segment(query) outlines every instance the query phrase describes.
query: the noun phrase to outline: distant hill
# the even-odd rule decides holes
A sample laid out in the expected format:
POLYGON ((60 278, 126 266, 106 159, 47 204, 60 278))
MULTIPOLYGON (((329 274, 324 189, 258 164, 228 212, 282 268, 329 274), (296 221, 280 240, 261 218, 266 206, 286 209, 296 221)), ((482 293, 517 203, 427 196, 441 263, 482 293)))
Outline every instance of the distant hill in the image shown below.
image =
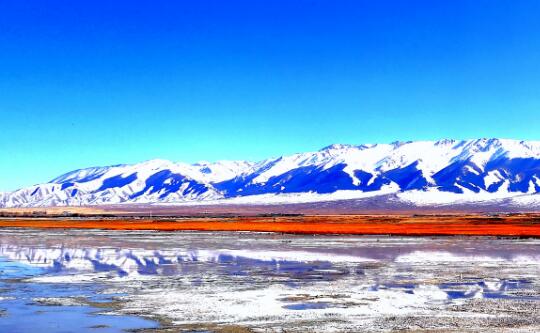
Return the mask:
POLYGON ((299 203, 334 202, 346 200, 367 207, 381 205, 412 208, 417 207, 463 206, 472 207, 476 205, 515 210, 530 210, 540 208, 540 142, 499 139, 479 139, 475 140, 455 140, 396 142, 390 144, 332 145, 318 151, 266 159, 258 162, 242 161, 223 161, 212 163, 187 164, 161 160, 152 160, 136 164, 95 167, 73 171, 47 182, 0 195, 0 207, 30 207, 126 204, 209 205, 235 204, 248 205, 299 203))

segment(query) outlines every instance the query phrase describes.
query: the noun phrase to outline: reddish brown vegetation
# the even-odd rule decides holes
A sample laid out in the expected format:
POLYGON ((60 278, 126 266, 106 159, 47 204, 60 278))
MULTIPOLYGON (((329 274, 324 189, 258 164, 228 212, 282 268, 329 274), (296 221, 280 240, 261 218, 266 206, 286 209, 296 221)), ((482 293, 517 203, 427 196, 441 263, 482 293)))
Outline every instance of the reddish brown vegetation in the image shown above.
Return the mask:
POLYGON ((540 237, 540 215, 518 215, 495 217, 477 215, 451 216, 406 216, 392 215, 388 216, 364 215, 332 215, 322 216, 311 216, 248 217, 214 218, 193 218, 168 220, 158 219, 79 219, 75 220, 61 219, 35 219, 29 218, 0 220, 0 227, 49 228, 107 229, 112 230, 159 230, 164 231, 187 230, 212 231, 247 231, 316 234, 377 234, 400 235, 470 235, 511 236, 521 236, 540 237))

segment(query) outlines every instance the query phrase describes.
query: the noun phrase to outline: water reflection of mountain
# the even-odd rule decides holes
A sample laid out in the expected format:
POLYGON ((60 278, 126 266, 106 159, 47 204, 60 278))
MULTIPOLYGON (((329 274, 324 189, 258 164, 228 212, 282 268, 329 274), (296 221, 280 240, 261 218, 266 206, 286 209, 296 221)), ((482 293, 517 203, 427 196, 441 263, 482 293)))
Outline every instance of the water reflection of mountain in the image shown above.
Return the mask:
POLYGON ((212 273, 278 275, 306 278, 324 271, 324 276, 341 276, 363 272, 359 266, 372 263, 398 263, 402 266, 421 264, 425 265, 445 263, 469 263, 476 266, 484 263, 531 264, 540 263, 540 240, 499 240, 488 238, 415 238, 323 236, 318 237, 290 235, 226 233, 180 233, 69 231, 5 230, 0 236, 0 255, 29 265, 46 267, 48 271, 99 272, 111 272, 121 276, 136 275, 178 275, 194 273, 207 274, 212 273))
MULTIPOLYGON (((399 290, 408 294, 418 293, 423 289, 418 289, 420 285, 413 283, 379 282, 364 275, 364 271, 356 269, 360 261, 369 264, 374 262, 361 258, 350 258, 347 264, 342 261, 346 258, 336 257, 334 262, 330 260, 317 260, 313 253, 293 252, 275 252, 220 250, 166 250, 122 249, 101 248, 95 249, 22 247, 13 245, 0 245, 0 256, 10 260, 41 268, 48 274, 95 273, 106 272, 120 277, 152 275, 164 276, 203 276, 216 275, 224 277, 237 277, 241 279, 250 276, 254 278, 263 276, 267 278, 278 277, 284 278, 283 282, 304 281, 330 281, 348 277, 372 283, 369 289, 374 292, 389 290, 399 290)), ((524 279, 514 279, 512 280, 482 281, 472 281, 456 283, 442 283, 434 288, 446 294, 448 300, 475 298, 516 298, 510 293, 514 290, 531 289, 531 282, 524 279)), ((536 296, 524 297, 530 300, 538 300, 536 296)), ((405 261, 397 259, 398 264, 405 261)), ((402 257, 411 259, 411 255, 402 257)))
MULTIPOLYGON (((349 270, 342 267, 337 267, 322 254, 302 252, 278 252, 231 250, 165 250, 119 249, 103 248, 95 249, 22 247, 13 245, 0 245, 0 255, 14 261, 47 268, 48 272, 68 272, 72 271, 87 272, 116 272, 119 276, 134 275, 177 275, 191 273, 198 270, 207 272, 213 270, 226 271, 230 274, 264 273, 269 274, 286 274, 292 277, 298 273, 315 272, 323 270, 327 273, 334 273, 340 275, 347 274, 349 270)), ((338 262, 349 259, 351 264, 366 260, 362 258, 342 258, 337 257, 338 262)))

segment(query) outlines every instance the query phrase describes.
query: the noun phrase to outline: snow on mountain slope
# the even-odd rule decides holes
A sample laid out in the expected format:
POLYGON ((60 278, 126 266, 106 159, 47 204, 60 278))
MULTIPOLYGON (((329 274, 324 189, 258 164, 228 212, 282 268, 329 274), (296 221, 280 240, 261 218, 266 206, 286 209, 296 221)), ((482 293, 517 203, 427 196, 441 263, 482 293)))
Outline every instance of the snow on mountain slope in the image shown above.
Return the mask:
POLYGON ((479 139, 475 140, 454 140, 399 142, 388 144, 375 144, 355 145, 335 144, 315 152, 301 153, 256 162, 238 161, 202 162, 194 164, 178 163, 165 160, 151 160, 136 164, 89 168, 73 171, 60 176, 48 183, 36 185, 8 193, 0 193, 0 207, 74 205, 92 205, 118 203, 155 203, 258 202, 319 201, 323 198, 330 200, 340 200, 344 198, 360 198, 395 193, 398 199, 420 205, 447 204, 453 202, 474 202, 515 198, 516 203, 528 203, 526 197, 540 192, 540 142, 499 139, 479 139))

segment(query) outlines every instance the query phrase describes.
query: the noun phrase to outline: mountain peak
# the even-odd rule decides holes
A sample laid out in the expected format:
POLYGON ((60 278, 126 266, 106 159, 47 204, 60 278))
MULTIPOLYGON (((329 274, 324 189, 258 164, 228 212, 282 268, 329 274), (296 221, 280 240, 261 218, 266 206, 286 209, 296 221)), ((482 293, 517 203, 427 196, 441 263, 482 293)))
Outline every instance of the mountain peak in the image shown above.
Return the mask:
POLYGON ((394 141, 389 144, 391 145, 395 148, 396 148, 400 147, 404 145, 413 143, 413 141, 394 141))
POLYGON ((332 144, 330 145, 329 145, 319 150, 322 151, 337 150, 341 150, 348 149, 356 147, 350 144, 332 144))
POLYGON ((453 145, 458 141, 454 139, 442 139, 435 142, 436 147, 437 146, 444 146, 453 145))

